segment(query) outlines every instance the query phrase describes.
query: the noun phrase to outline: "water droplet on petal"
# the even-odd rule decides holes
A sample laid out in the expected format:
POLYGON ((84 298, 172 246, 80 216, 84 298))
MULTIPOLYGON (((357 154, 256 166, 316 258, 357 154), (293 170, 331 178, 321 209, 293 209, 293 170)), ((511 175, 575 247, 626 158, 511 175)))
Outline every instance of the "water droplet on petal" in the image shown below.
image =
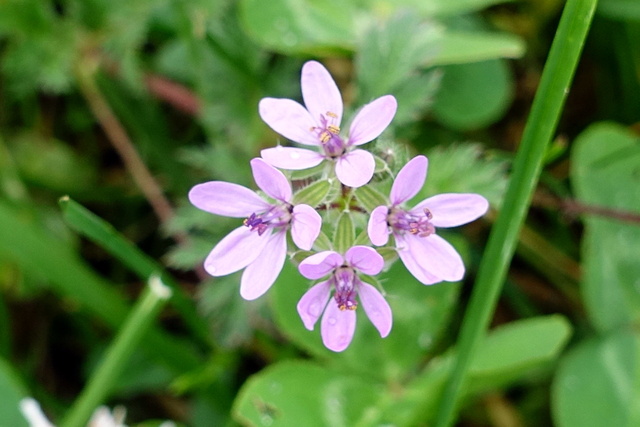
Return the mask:
POLYGON ((312 316, 316 317, 320 315, 321 309, 320 305, 318 303, 314 303, 310 305, 308 309, 308 313, 312 316))
POLYGON ((329 324, 333 326, 334 325, 337 323, 337 319, 334 317, 329 317, 328 322, 329 324))
POLYGON ((300 158, 300 154, 296 152, 292 152, 291 154, 290 152, 290 158, 296 160, 300 158))

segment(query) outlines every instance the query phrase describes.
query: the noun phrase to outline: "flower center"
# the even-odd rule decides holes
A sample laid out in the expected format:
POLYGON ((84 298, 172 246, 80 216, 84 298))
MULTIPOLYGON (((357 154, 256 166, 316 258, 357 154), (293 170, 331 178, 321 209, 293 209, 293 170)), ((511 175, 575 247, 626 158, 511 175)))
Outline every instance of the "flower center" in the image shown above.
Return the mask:
POLYGON ((424 208, 422 213, 414 213, 405 211, 405 210, 393 208, 388 217, 388 224, 395 229, 393 230, 400 233, 407 233, 421 237, 426 237, 435 233, 435 228, 431 222, 433 216, 431 212, 428 208, 424 208))
POLYGON ((334 298, 338 306, 341 311, 348 310, 355 310, 358 304, 355 299, 357 292, 355 288, 358 279, 354 270, 348 266, 341 266, 335 270, 332 280, 335 290, 334 298))
POLYGON ((268 228, 276 228, 288 226, 290 223, 293 215, 291 215, 293 207, 289 204, 285 204, 280 206, 275 205, 265 212, 260 214, 253 213, 247 218, 243 220, 243 225, 249 227, 251 231, 256 231, 261 237, 268 228))
POLYGON ((339 135, 340 129, 338 121, 337 123, 338 115, 332 112, 328 112, 324 115, 321 115, 320 120, 321 126, 311 128, 311 132, 315 132, 327 156, 335 158, 343 154, 346 148, 343 140, 339 135))

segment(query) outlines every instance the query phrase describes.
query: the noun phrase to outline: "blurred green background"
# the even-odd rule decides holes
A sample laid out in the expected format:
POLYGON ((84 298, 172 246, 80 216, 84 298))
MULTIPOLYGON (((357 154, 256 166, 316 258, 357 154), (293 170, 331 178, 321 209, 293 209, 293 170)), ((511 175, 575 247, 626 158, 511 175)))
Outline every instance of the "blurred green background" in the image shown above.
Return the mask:
MULTIPOLYGON (((559 0, 191 0, 2 0, 0 8, 0 427, 27 426, 17 407, 21 397, 34 396, 54 422, 60 420, 83 387, 151 273, 159 270, 178 293, 136 350, 105 404, 126 406, 128 425, 158 425, 151 420, 171 419, 186 426, 308 426, 431 425, 450 364, 459 325, 492 220, 499 209, 510 169, 564 3, 559 0), (223 179, 254 188, 248 161, 280 140, 258 116, 257 103, 266 96, 300 99, 300 67, 309 58, 322 61, 342 89, 348 118, 357 107, 383 94, 394 94, 400 106, 394 122, 370 149, 398 170, 409 157, 421 152, 430 158, 429 177, 420 197, 443 192, 477 192, 490 200, 493 211, 483 220, 445 234, 462 254, 468 271, 464 282, 423 287, 398 264, 381 277, 394 313, 394 330, 382 341, 369 323, 360 321, 354 342, 346 352, 334 355, 322 346, 318 331, 305 331, 294 306, 308 285, 290 265, 265 297, 249 302, 239 298, 237 274, 213 280, 200 268, 205 255, 238 221, 206 214, 190 206, 185 196, 193 184, 223 179)), ((600 0, 596 15, 511 268, 489 335, 472 365, 459 426, 640 426, 640 118, 640 1, 600 0)))

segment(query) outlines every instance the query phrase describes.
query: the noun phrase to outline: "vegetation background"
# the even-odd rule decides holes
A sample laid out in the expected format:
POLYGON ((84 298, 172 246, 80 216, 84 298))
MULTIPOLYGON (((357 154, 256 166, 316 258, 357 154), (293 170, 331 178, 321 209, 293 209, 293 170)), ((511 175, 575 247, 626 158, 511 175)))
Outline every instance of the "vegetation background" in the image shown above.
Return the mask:
MULTIPOLYGON (((34 396, 55 423, 62 421, 89 380, 152 274, 159 274, 175 294, 158 319, 128 352, 122 372, 104 385, 104 404, 126 406, 128 425, 157 425, 166 418, 187 426, 279 425, 283 426, 432 425, 451 362, 459 327, 491 225, 499 211, 512 164, 564 4, 562 0, 268 0, 2 0, 0 8, 0 427, 28 426, 18 410, 21 397, 34 396), (485 219, 446 235, 464 256, 468 272, 464 282, 422 287, 399 265, 382 276, 394 313, 394 330, 384 341, 362 321, 352 346, 342 354, 329 353, 321 344, 318 332, 305 331, 294 306, 308 285, 290 266, 265 297, 250 303, 239 298, 237 274, 213 280, 200 268, 205 255, 237 222, 201 212, 189 205, 185 195, 195 183, 221 179, 253 187, 248 161, 279 139, 258 117, 257 102, 264 96, 300 99, 299 72, 304 61, 318 59, 330 69, 343 92, 348 112, 380 95, 392 93, 400 103, 396 119, 372 149, 398 170, 408 157, 423 152, 431 161, 423 196, 444 192, 478 192, 491 201, 492 211, 485 219)), ((640 3, 634 0, 600 0, 555 137, 546 154, 544 168, 488 336, 473 359, 458 423, 465 426, 640 426, 640 126, 640 3)))

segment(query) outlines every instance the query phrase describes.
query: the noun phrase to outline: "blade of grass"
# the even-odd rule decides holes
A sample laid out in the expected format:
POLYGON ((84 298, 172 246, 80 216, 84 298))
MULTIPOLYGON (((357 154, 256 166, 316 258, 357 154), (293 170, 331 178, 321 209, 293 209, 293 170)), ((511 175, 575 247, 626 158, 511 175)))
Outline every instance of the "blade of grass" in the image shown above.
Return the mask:
POLYGON ((59 200, 64 219, 69 226, 104 249, 132 270, 141 280, 147 280, 154 274, 160 273, 162 281, 171 288, 174 294, 171 303, 180 314, 192 334, 208 347, 211 346, 208 329, 196 312, 194 304, 170 275, 164 271, 161 265, 146 255, 105 221, 67 196, 59 200))
POLYGON ((450 426, 454 419, 470 362, 486 332, 518 240, 518 235, 524 220, 541 171, 547 147, 555 131, 564 102, 597 4, 597 0, 569 0, 564 9, 541 80, 514 164, 512 177, 501 210, 491 233, 469 304, 465 314, 458 342, 459 353, 441 398, 435 427, 450 426))
MULTIPOLYGON (((129 311, 126 301, 112 284, 96 274, 67 245, 51 236, 31 217, 0 200, 0 257, 13 261, 21 268, 39 277, 46 278, 53 291, 63 298, 72 300, 113 329, 118 329, 129 311)), ((197 368, 202 362, 200 355, 194 351, 192 346, 154 328, 145 338, 145 348, 152 349, 151 356, 162 361, 177 374, 197 368)))
POLYGON ((106 352, 101 363, 91 377, 88 383, 72 406, 61 424, 62 427, 81 427, 85 425, 94 410, 102 403, 109 394, 134 351, 140 346, 140 340, 150 327, 164 306, 171 296, 171 289, 164 285, 158 276, 152 276, 149 280, 147 288, 132 309, 126 320, 106 352))

